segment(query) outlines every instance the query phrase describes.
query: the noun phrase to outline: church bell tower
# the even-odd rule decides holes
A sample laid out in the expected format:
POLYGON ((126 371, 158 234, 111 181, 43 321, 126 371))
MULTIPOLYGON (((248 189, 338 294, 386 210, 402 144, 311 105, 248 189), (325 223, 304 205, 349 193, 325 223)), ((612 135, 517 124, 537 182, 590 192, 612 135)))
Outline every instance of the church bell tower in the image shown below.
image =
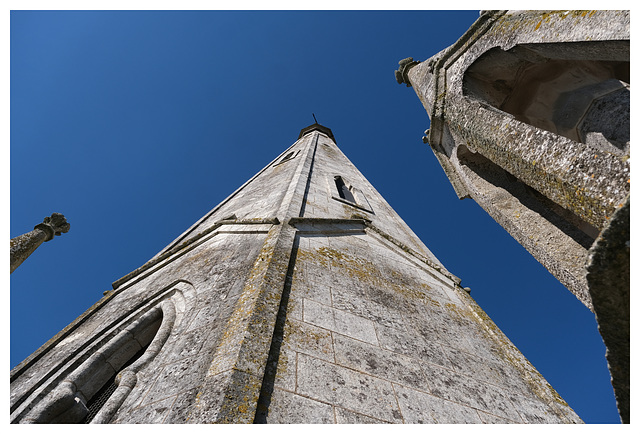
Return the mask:
POLYGON ((114 283, 107 295, 11 371, 11 423, 581 423, 580 419, 459 285, 460 280, 445 268, 339 149, 330 129, 316 123, 302 130, 294 144, 145 264, 114 283))

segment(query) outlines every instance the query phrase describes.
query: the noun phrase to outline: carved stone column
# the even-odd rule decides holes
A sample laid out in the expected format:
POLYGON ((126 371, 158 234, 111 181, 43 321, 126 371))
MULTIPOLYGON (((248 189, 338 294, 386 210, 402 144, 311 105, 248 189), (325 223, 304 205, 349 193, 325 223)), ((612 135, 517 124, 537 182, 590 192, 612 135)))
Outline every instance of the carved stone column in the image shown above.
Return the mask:
POLYGON ((56 235, 58 236, 69 231, 70 225, 62 214, 58 213, 54 213, 49 217, 45 217, 43 222, 35 226, 33 230, 10 240, 10 271, 11 273, 44 242, 49 241, 56 235))

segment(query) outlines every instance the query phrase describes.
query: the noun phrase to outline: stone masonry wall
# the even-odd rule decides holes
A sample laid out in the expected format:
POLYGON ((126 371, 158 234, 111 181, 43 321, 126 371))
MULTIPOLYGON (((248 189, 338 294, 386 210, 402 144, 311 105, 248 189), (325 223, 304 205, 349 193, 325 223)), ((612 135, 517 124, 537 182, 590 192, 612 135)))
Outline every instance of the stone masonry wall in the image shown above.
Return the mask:
POLYGON ((326 234, 327 226, 297 226, 301 231, 278 366, 266 422, 273 423, 553 423, 581 422, 576 415, 483 313, 464 291, 455 288, 451 281, 370 232, 334 234, 326 234))

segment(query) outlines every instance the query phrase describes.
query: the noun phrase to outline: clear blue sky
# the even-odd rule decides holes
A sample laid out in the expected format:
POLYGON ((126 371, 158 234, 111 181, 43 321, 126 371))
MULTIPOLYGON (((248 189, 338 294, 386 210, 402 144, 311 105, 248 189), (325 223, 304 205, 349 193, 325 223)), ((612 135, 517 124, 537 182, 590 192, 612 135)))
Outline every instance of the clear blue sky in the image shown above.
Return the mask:
POLYGON ((11 11, 11 117, 11 185, 10 234, 12 238, 28 231, 53 212, 64 213, 71 224, 71 231, 44 245, 10 276, 11 341, 10 368, 15 366, 99 299, 112 282, 140 266, 295 141, 301 128, 313 123, 312 113, 333 132, 342 150, 451 272, 458 275, 482 308, 585 421, 591 423, 619 423, 602 344, 593 315, 562 286, 472 200, 459 201, 430 149, 420 141, 430 122, 413 89, 396 84, 393 73, 400 59, 411 56, 422 61, 455 42, 478 17, 478 11, 336 12, 194 12, 47 12, 11 11))

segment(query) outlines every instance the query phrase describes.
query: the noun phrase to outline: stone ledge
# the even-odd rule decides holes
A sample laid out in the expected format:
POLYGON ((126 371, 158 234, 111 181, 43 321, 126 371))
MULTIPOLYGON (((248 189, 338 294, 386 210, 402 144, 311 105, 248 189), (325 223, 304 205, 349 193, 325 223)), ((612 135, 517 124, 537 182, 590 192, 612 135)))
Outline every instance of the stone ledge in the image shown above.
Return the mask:
POLYGON ((133 278, 176 253, 211 233, 223 225, 256 225, 267 224, 276 225, 280 224, 279 220, 276 217, 264 219, 257 218, 251 219, 227 219, 216 222, 215 224, 178 245, 172 248, 156 258, 149 261, 142 266, 121 278, 112 284, 113 289, 116 289, 129 280, 133 278))

